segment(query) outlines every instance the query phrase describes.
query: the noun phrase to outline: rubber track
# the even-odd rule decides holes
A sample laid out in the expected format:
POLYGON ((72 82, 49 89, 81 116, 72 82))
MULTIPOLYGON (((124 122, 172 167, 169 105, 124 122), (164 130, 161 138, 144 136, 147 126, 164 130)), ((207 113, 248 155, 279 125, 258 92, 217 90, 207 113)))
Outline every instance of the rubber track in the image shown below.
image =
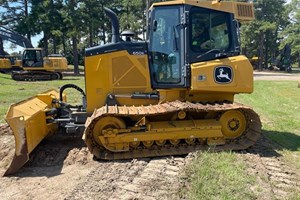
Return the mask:
POLYGON ((240 137, 233 140, 226 140, 226 145, 219 145, 214 147, 214 151, 235 150, 239 150, 246 149, 255 144, 261 135, 261 123, 259 117, 250 107, 236 103, 222 103, 206 104, 186 102, 176 101, 156 105, 142 106, 105 106, 95 110, 92 116, 87 119, 85 126, 86 126, 85 133, 85 141, 89 149, 97 158, 110 160, 119 159, 125 159, 147 157, 165 156, 174 155, 183 155, 193 151, 210 149, 212 146, 200 145, 200 143, 196 143, 192 145, 185 144, 181 144, 177 146, 170 145, 166 145, 162 147, 154 145, 149 148, 141 147, 142 148, 132 149, 127 152, 122 152, 114 153, 105 149, 93 140, 92 132, 94 127, 98 120, 105 116, 122 117, 127 117, 131 115, 136 116, 156 116, 171 113, 175 113, 181 110, 187 112, 208 112, 212 111, 217 112, 223 112, 231 110, 239 110, 246 116, 247 126, 245 132, 240 137), (99 155, 95 155, 95 148, 97 148, 101 151, 99 155))

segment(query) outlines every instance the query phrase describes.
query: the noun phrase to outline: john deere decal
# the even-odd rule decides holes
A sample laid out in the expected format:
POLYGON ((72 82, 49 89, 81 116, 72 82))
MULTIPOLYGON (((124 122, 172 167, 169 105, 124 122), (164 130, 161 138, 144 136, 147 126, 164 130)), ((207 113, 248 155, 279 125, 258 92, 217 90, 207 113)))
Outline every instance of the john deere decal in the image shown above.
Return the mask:
POLYGON ((229 66, 218 66, 215 68, 214 75, 214 79, 216 83, 222 84, 226 84, 231 83, 233 79, 233 75, 232 68, 229 66))

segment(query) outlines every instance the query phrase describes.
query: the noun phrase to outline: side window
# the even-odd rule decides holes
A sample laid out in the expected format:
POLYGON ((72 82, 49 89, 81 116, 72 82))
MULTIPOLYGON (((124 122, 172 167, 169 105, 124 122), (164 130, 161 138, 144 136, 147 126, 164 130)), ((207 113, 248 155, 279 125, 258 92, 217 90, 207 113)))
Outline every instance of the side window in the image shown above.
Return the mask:
POLYGON ((212 22, 211 33, 211 37, 214 42, 214 48, 221 49, 227 49, 229 46, 229 40, 228 29, 226 21, 226 18, 221 14, 215 14, 213 15, 212 16, 212 22))
POLYGON ((199 51, 211 48, 210 35, 210 16, 209 14, 197 13, 193 13, 192 16, 192 45, 192 50, 197 51, 199 51))
POLYGON ((229 47, 229 38, 227 20, 225 14, 212 12, 213 13, 201 13, 195 12, 191 14, 191 45, 191 49, 196 52, 201 51, 207 51, 212 49, 216 49, 225 50, 229 47))
POLYGON ((43 61, 42 60, 42 58, 41 51, 36 51, 36 58, 37 62, 43 61))

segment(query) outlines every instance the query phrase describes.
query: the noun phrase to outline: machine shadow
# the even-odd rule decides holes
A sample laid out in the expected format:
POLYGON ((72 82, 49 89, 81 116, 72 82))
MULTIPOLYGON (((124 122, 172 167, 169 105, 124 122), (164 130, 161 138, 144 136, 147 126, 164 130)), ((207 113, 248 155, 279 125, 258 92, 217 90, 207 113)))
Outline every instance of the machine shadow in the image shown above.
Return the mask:
POLYGON ((244 153, 250 153, 257 154, 262 157, 279 157, 283 156, 278 152, 283 150, 294 151, 298 151, 300 148, 300 136, 293 133, 276 131, 272 131, 262 130, 262 136, 257 143, 248 149, 239 152, 244 153))
POLYGON ((300 148, 300 136, 293 133, 288 132, 270 131, 263 131, 263 133, 269 140, 273 141, 274 144, 276 144, 276 150, 281 150, 298 151, 300 148))

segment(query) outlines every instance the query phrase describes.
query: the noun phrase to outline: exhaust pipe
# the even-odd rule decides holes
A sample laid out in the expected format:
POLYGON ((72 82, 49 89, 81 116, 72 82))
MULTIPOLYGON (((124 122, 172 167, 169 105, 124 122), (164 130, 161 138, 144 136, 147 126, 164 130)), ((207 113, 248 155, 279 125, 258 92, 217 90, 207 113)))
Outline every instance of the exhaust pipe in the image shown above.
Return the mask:
POLYGON ((104 6, 104 10, 107 16, 109 17, 112 24, 112 41, 110 42, 115 43, 116 43, 120 41, 119 24, 119 23, 116 13, 115 13, 111 10, 105 7, 104 6))

